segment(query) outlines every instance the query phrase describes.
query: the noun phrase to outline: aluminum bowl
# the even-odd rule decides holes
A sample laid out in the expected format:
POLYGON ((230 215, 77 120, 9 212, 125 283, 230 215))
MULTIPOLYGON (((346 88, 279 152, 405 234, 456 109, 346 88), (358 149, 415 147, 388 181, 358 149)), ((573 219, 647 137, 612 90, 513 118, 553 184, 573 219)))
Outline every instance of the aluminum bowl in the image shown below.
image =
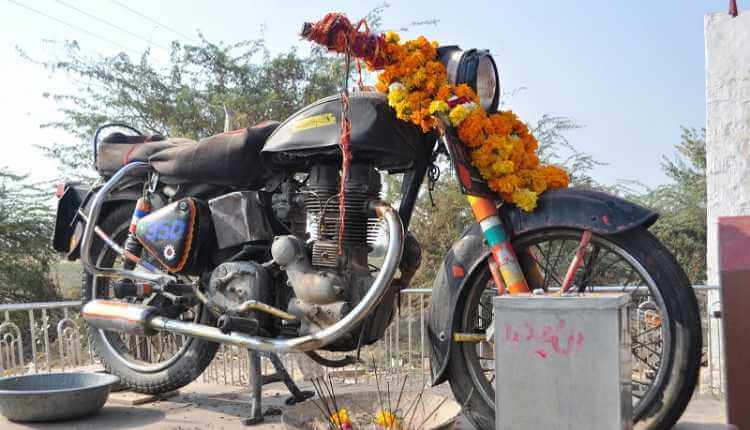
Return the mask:
POLYGON ((104 405, 109 395, 111 387, 119 382, 119 378, 113 375, 98 373, 49 373, 0 378, 0 413, 11 421, 30 422, 57 421, 73 419, 89 415, 99 411, 104 405))

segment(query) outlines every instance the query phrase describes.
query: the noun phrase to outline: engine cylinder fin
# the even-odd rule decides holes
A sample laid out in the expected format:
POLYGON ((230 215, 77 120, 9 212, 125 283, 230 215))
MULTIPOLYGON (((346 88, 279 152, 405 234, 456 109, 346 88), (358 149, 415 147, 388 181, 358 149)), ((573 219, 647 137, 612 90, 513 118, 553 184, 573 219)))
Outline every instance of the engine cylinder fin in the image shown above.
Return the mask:
MULTIPOLYGON (((305 208, 308 215, 311 237, 314 241, 312 260, 313 266, 334 268, 338 266, 339 214, 339 175, 338 166, 330 165, 316 165, 311 169, 309 181, 303 191, 305 198, 305 208)), ((344 196, 345 219, 344 232, 342 240, 344 247, 373 245, 380 234, 377 218, 372 217, 368 207, 368 203, 379 198, 381 186, 379 173, 369 165, 355 165, 351 169, 344 196)))

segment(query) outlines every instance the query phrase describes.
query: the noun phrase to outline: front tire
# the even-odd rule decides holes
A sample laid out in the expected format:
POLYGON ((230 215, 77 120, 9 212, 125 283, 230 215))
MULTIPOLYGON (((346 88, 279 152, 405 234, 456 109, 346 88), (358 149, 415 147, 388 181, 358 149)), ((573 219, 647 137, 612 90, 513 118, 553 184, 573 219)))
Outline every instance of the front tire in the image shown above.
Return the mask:
MULTIPOLYGON (((672 428, 686 408, 698 381, 702 343, 699 311, 695 295, 685 274, 670 252, 644 228, 637 228, 621 234, 604 236, 593 235, 589 248, 588 273, 586 264, 577 273, 573 284, 583 290, 596 290, 592 285, 623 285, 640 286, 644 281, 649 289, 644 301, 642 288, 631 287, 635 308, 631 318, 634 357, 633 361, 634 405, 634 430, 672 428), (598 259, 603 252, 607 266, 597 275, 596 259, 591 259, 595 248, 598 259), (652 376, 650 386, 636 383, 643 375, 652 376), (648 318, 646 328, 638 331, 643 318, 648 318), (654 340, 654 345, 646 345, 645 335, 654 340), (623 260, 619 267, 615 257, 606 261, 610 254, 623 260), (632 279, 632 272, 637 272, 642 279, 632 279), (657 350, 662 353, 657 357, 651 353, 657 350), (646 354, 639 350, 642 345, 646 354)), ((452 390, 459 403, 463 404, 466 417, 479 429, 493 429, 495 425, 494 378, 486 375, 487 361, 480 359, 493 349, 488 344, 453 343, 447 372, 452 390)), ((551 229, 518 236, 512 242, 518 255, 533 255, 522 264, 525 273, 537 269, 535 277, 527 276, 532 288, 552 289, 564 275, 582 231, 567 229, 551 229), (549 262, 542 264, 538 259, 545 249, 549 262), (555 249, 554 242, 562 242, 555 249), (539 277, 542 265, 545 269, 539 277)), ((482 333, 492 319, 483 303, 488 303, 495 288, 485 263, 472 276, 457 310, 457 332, 482 333)))
MULTIPOLYGON (((133 391, 148 394, 160 394, 178 389, 197 379, 211 362, 217 351, 218 344, 212 342, 170 334, 147 337, 130 336, 96 329, 87 325, 89 341, 93 351, 103 364, 107 372, 119 376, 122 385, 133 391), (169 358, 161 360, 163 353, 173 353, 169 358)), ((126 204, 118 206, 101 217, 100 227, 118 243, 122 244, 127 236, 127 230, 134 206, 126 204)), ((95 290, 98 298, 110 296, 109 279, 96 278, 85 272, 83 279, 82 304, 92 300, 95 290)), ((116 254, 97 238, 91 248, 92 259, 101 267, 113 267, 117 262, 116 254)), ((192 311, 197 322, 212 323, 211 315, 200 306, 192 311)))

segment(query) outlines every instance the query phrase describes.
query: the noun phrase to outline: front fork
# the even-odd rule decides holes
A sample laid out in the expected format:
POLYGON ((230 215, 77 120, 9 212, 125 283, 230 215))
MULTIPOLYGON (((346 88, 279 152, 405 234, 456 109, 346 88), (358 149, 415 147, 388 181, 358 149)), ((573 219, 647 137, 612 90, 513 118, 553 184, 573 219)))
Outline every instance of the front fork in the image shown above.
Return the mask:
MULTIPOLYGON (((488 260, 488 265, 499 295, 526 293, 530 292, 530 288, 511 243, 510 238, 500 218, 494 201, 486 198, 468 195, 467 199, 471 207, 476 220, 480 226, 486 241, 491 250, 492 258, 488 260)), ((581 240, 567 271, 560 289, 559 294, 565 294, 573 285, 573 280, 576 273, 584 261, 586 251, 592 235, 591 231, 586 230, 582 235, 581 240)), ((454 342, 494 342, 494 333, 494 315, 486 333, 481 334, 465 333, 454 333, 454 342)), ((528 264, 529 270, 535 271, 539 269, 534 265, 528 264)), ((532 272, 528 274, 533 278, 542 274, 532 272)), ((531 254, 523 256, 528 259, 533 258, 531 254)))
POLYGON ((501 295, 507 293, 514 294, 530 292, 529 287, 512 246, 509 236, 498 215, 495 202, 486 198, 468 195, 467 199, 474 215, 481 228, 488 245, 491 250, 492 257, 489 261, 489 267, 494 281, 501 295))

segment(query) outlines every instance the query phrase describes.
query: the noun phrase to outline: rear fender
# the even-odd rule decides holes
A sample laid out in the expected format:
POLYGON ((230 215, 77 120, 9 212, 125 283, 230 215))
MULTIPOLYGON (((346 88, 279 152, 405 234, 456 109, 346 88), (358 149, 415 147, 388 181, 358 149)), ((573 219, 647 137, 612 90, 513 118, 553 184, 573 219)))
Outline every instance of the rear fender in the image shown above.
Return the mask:
MULTIPOLYGON (((586 230, 602 235, 622 233, 639 226, 648 227, 657 220, 658 214, 646 208, 602 192, 569 188, 548 191, 540 197, 537 208, 530 214, 514 206, 502 205, 499 209, 500 216, 511 238, 527 233, 550 228, 572 228, 586 230)), ((461 316, 466 288, 490 254, 479 225, 475 223, 466 229, 446 254, 433 286, 428 321, 428 335, 431 346, 431 365, 433 384, 438 385, 446 380, 454 327, 461 316)))

